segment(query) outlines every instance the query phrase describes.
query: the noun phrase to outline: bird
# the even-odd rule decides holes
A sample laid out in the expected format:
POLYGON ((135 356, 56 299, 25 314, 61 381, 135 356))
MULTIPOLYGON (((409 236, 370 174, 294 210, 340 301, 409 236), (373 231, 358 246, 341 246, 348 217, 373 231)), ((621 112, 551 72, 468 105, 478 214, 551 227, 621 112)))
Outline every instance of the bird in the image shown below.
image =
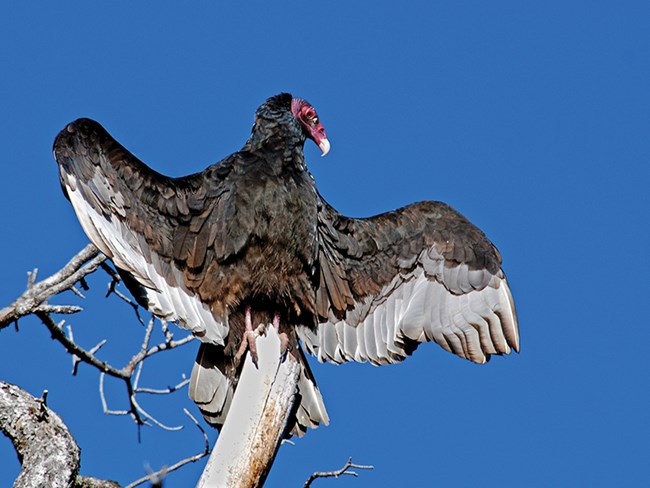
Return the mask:
POLYGON ((284 351, 301 364, 295 412, 288 425, 289 435, 303 435, 308 429, 330 422, 323 399, 303 351, 313 354, 321 362, 342 363, 354 361, 381 365, 401 362, 425 342, 433 342, 457 356, 482 365, 493 355, 504 355, 521 348, 514 300, 502 266, 501 254, 481 230, 449 205, 435 201, 423 201, 367 218, 344 217, 321 196, 305 162, 304 143, 311 139, 325 156, 331 148, 324 126, 310 102, 283 92, 266 100, 256 111, 251 135, 240 150, 199 172, 175 178, 158 173, 131 154, 98 123, 85 117, 68 124, 56 137, 52 151, 58 164, 60 183, 90 241, 111 260, 138 303, 163 320, 175 322, 201 340, 188 391, 208 423, 218 428, 224 424, 241 372, 243 355, 248 349, 255 358, 255 336, 258 324, 272 324, 282 334, 284 351))

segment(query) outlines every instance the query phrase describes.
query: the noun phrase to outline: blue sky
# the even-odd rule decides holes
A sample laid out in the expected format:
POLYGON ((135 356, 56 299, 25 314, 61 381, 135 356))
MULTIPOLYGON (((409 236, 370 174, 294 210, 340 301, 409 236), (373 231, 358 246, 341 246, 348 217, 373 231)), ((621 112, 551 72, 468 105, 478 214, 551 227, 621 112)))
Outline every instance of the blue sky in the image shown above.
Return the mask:
MULTIPOLYGON (((99 120, 120 142, 158 171, 175 176, 197 171, 240 148, 248 136, 257 105, 282 90, 307 99, 317 108, 333 147, 323 160, 314 144, 304 150, 323 197, 348 216, 368 216, 426 198, 450 203, 483 229, 501 251, 519 314, 523 352, 478 366, 452 356, 433 344, 424 345, 403 364, 388 367, 313 365, 332 423, 281 449, 267 486, 301 486, 312 471, 336 469, 349 457, 377 468, 358 477, 319 481, 313 486, 364 487, 389 486, 641 486, 650 483, 647 437, 650 433, 647 350, 650 334, 647 316, 649 263, 650 59, 649 3, 643 2, 568 1, 558 2, 410 2, 404 5, 352 2, 230 2, 201 2, 181 8, 172 2, 133 6, 131 2, 11 2, 0 9, 0 165, 3 178, 0 307, 10 303, 25 287, 27 271, 38 266, 43 277, 58 269, 88 242, 59 186, 50 143, 68 121, 83 116, 99 120)), ((82 365, 78 377, 70 377, 70 358, 35 318, 0 333, 0 378, 18 384, 37 396, 49 389, 48 404, 64 418, 82 448, 82 473, 127 482, 202 449, 202 438, 182 414, 182 407, 198 412, 184 391, 168 398, 141 399, 162 422, 188 425, 178 434, 145 428, 140 444, 130 419, 102 415, 96 371, 82 365)), ((122 302, 102 298, 107 279, 94 276, 84 314, 69 318, 78 341, 89 347, 105 337, 104 357, 122 366, 137 349, 142 331, 122 302)), ((142 381, 155 388, 174 383, 191 370, 197 343, 151 362, 142 381)), ((0 486, 9 486, 20 469, 8 439, 0 439, 0 486)), ((194 486, 204 465, 202 461, 169 476, 169 486, 194 486)), ((110 384, 107 392, 113 408, 124 408, 123 387, 110 384)), ((72 295, 55 303, 78 303, 72 295)))

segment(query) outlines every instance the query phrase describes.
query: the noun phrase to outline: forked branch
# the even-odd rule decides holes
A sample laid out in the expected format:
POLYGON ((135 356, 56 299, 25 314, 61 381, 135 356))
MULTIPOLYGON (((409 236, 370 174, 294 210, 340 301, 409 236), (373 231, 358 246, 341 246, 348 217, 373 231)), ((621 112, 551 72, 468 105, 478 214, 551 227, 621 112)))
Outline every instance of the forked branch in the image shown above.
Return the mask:
MULTIPOLYGON (((138 306, 127 297, 119 292, 116 288, 120 280, 119 276, 106 262, 106 257, 92 245, 88 245, 68 262, 62 269, 42 281, 37 282, 37 269, 28 274, 27 290, 10 305, 0 310, 0 331, 25 316, 34 315, 48 328, 53 339, 63 345, 67 352, 71 354, 73 365, 72 372, 75 376, 80 363, 85 363, 100 371, 100 394, 104 407, 104 411, 109 414, 130 415, 139 426, 151 423, 170 430, 176 430, 183 427, 167 427, 142 408, 137 400, 136 395, 140 393, 159 394, 171 393, 187 385, 189 381, 183 374, 182 382, 164 389, 143 388, 139 384, 145 360, 153 355, 179 347, 193 340, 193 336, 189 335, 179 340, 175 340, 166 323, 162 322, 163 341, 157 344, 150 345, 155 323, 154 316, 146 325, 140 316, 138 306), (50 298, 67 290, 71 291, 82 298, 86 298, 76 285, 85 291, 89 289, 85 277, 101 268, 111 277, 107 296, 113 293, 133 307, 138 320, 145 327, 143 340, 136 352, 124 366, 120 368, 100 359, 97 354, 107 340, 103 340, 87 350, 75 341, 71 325, 64 328, 65 320, 56 321, 51 314, 73 314, 81 311, 81 307, 68 305, 52 305, 48 303, 50 298), (129 400, 129 410, 117 411, 109 411, 103 389, 104 378, 106 374, 124 382, 129 400)), ((177 462, 172 466, 156 472, 133 483, 128 486, 135 486, 146 481, 161 479, 164 475, 188 463, 193 462, 209 454, 206 434, 193 417, 186 412, 202 432, 205 440, 205 448, 202 452, 177 462)), ((77 486, 109 486, 102 481, 79 477, 77 486)), ((0 418, 0 427, 8 433, 4 418, 0 418)))
POLYGON ((352 458, 349 458, 345 465, 338 470, 325 472, 316 472, 312 474, 304 484, 304 488, 309 488, 314 480, 321 478, 333 477, 336 478, 343 475, 350 475, 355 477, 359 474, 351 469, 374 469, 374 466, 366 465, 360 465, 352 463, 352 458))
MULTIPOLYGON (((22 317, 38 312, 45 313, 61 313, 51 308, 47 303, 48 299, 67 290, 75 290, 80 294, 75 285, 97 269, 107 258, 100 253, 94 245, 89 244, 75 256, 60 270, 37 284, 36 280, 38 269, 28 274, 27 290, 10 305, 0 310, 0 330, 16 322, 22 317)), ((74 313, 80 310, 75 306, 62 313, 74 313)))

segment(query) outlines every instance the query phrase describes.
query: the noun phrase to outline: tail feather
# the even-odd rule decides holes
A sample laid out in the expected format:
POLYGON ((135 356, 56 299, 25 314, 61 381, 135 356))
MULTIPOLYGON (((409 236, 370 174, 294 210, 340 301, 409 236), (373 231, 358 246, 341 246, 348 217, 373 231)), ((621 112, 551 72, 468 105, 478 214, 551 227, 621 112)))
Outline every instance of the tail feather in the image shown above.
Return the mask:
MULTIPOLYGON (((199 349, 191 377, 189 389, 189 396, 197 405, 205 419, 210 425, 220 428, 226 419, 236 386, 236 375, 234 371, 230 371, 226 363, 227 359, 223 352, 223 348, 203 343, 199 349)), ((302 350, 299 346, 294 349, 301 367, 297 388, 297 404, 294 415, 289 420, 289 434, 301 437, 305 434, 308 428, 316 428, 320 424, 329 425, 329 418, 322 397, 302 350)))
POLYGON ((298 382, 298 406, 295 413, 295 424, 290 432, 291 435, 302 437, 306 432, 307 428, 315 429, 320 424, 329 425, 329 417, 325 408, 322 396, 301 347, 297 346, 296 350, 301 367, 300 376, 298 382))
POLYGON ((212 425, 219 427, 224 423, 234 392, 234 386, 227 374, 224 361, 223 348, 204 343, 202 343, 199 349, 192 372, 189 389, 189 396, 196 403, 207 422, 212 425))

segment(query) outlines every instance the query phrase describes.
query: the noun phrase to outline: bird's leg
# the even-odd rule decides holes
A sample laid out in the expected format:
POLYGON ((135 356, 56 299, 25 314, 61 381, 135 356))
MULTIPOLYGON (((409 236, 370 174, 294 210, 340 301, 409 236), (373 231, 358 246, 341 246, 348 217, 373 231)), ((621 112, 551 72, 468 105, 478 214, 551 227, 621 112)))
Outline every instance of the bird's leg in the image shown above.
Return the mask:
POLYGON ((253 329, 251 315, 251 308, 246 306, 245 315, 245 329, 240 346, 240 347, 235 356, 235 361, 238 366, 247 349, 250 351, 252 360, 255 366, 258 367, 258 357, 256 343, 256 339, 258 335, 263 335, 265 331, 263 323, 254 330, 253 329))
POLYGON ((285 332, 280 333, 280 316, 277 311, 274 315, 272 323, 273 327, 277 330, 280 341, 281 362, 283 362, 286 358, 287 353, 289 348, 289 340, 288 336, 285 332))

